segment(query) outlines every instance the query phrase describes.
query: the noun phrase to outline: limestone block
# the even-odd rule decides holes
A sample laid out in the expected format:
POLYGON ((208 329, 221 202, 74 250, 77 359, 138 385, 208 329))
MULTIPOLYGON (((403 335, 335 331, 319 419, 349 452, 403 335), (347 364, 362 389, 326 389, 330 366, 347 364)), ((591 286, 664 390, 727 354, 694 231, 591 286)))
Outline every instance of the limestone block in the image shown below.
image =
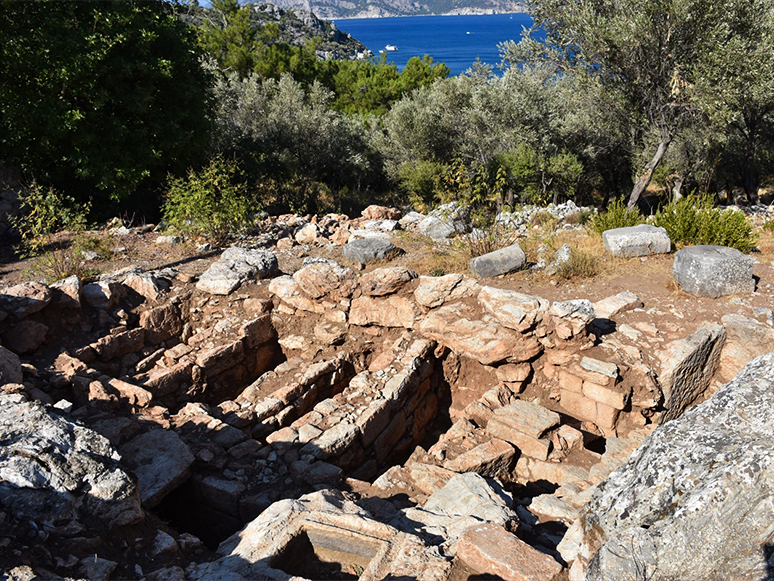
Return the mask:
POLYGON ((727 382, 731 379, 748 363, 756 357, 771 352, 774 348, 774 328, 759 322, 755 319, 736 314, 724 315, 721 320, 726 329, 727 337, 721 354, 719 371, 727 382))
POLYGON ((281 301, 298 309, 321 314, 325 312, 325 307, 319 302, 311 299, 301 292, 301 289, 297 282, 290 276, 284 275, 272 279, 269 285, 269 292, 278 297, 281 301))
POLYGON ((483 476, 494 477, 503 477, 509 474, 515 458, 516 450, 506 441, 495 438, 478 446, 445 463, 444 467, 452 471, 461 473, 474 472, 483 476))
POLYGON ((196 285, 197 289, 211 294, 222 295, 228 295, 239 287, 244 281, 256 278, 265 278, 277 271, 278 265, 276 256, 268 250, 231 247, 222 253, 219 259, 211 265, 201 276, 196 285))
POLYGON ((531 329, 542 320, 544 314, 550 306, 550 302, 544 299, 512 291, 483 286, 478 295, 478 300, 487 312, 494 316, 500 324, 506 327, 523 333, 531 329))
POLYGON ((52 304, 60 307, 71 308, 81 308, 81 299, 82 285, 81 280, 75 275, 66 278, 55 282, 48 287, 52 290, 52 304))
POLYGON ((662 417, 662 423, 680 416, 694 400, 706 390, 719 363, 719 358, 727 335, 723 325, 705 324, 690 336, 667 344, 659 356, 661 363, 658 379, 664 396, 666 411, 662 417))
POLYGON ((398 220, 401 216, 401 212, 393 207, 389 208, 384 206, 376 205, 370 205, 361 212, 361 216, 367 220, 398 220))
POLYGON ((460 538, 457 545, 457 553, 460 558, 478 572, 493 575, 506 581, 551 581, 557 578, 563 567, 549 556, 532 547, 507 531, 500 525, 486 523, 469 527, 460 538))
POLYGON ((141 350, 145 346, 144 337, 145 332, 143 328, 136 328, 114 334, 106 335, 91 346, 101 358, 106 361, 114 358, 121 357, 129 353, 134 353, 141 350))
POLYGON ((717 298, 724 295, 749 294, 755 290, 755 283, 753 277, 753 259, 732 248, 720 246, 694 246, 678 251, 675 255, 673 266, 673 276, 683 290, 695 296, 717 298))
POLYGON ((669 253, 671 249, 671 242, 665 229, 646 224, 608 230, 602 235, 605 248, 615 257, 634 257, 669 253))
POLYGON ((619 375, 619 371, 618 366, 614 363, 600 360, 584 356, 581 358, 580 365, 585 370, 601 374, 609 377, 613 379, 617 379, 619 375))
POLYGON ((52 291, 46 285, 36 282, 25 282, 13 286, 4 288, 0 293, 0 311, 14 316, 19 319, 26 317, 42 310, 52 301, 52 291))
POLYGON ((146 507, 151 508, 160 502, 164 497, 187 479, 194 461, 194 457, 187 446, 173 430, 151 430, 131 440, 120 448, 121 457, 132 467, 139 482, 141 500, 146 507))
POLYGON ((579 393, 562 389, 560 402, 562 407, 566 410, 568 414, 575 418, 595 422, 597 414, 597 405, 596 401, 586 397, 579 393))
POLYGON ((82 295, 84 301, 89 305, 95 308, 106 309, 114 307, 125 294, 125 287, 120 283, 114 281, 102 280, 96 282, 87 284, 83 286, 82 295))
POLYGON ((642 307, 643 303, 635 294, 629 291, 622 291, 616 295, 605 298, 593 304, 595 313, 598 318, 602 318, 609 319, 623 312, 642 307))
POLYGON ((386 327, 394 327, 413 328, 418 314, 414 302, 403 296, 391 296, 383 298, 377 297, 362 296, 353 300, 350 309, 349 322, 353 325, 363 326, 374 325, 386 327))
POLYGON ((404 251, 387 240, 376 238, 370 238, 368 239, 350 239, 344 247, 343 254, 345 258, 355 263, 366 264, 377 261, 384 260, 389 260, 398 255, 404 251))
POLYGON ((621 386, 606 387, 587 381, 583 381, 583 395, 597 402, 601 403, 619 410, 625 409, 631 393, 631 387, 625 388, 621 386))
POLYGON ((407 284, 419 276, 416 272, 406 267, 398 266, 392 267, 378 268, 369 273, 363 275, 360 279, 360 287, 363 294, 370 296, 384 296, 397 292, 407 284))
POLYGON ((578 394, 582 394, 583 379, 572 373, 560 367, 558 375, 559 384, 561 388, 578 394))
POLYGON ((480 278, 494 277, 502 274, 506 274, 522 268, 526 262, 526 256, 523 250, 518 244, 516 244, 473 258, 469 262, 470 268, 474 275, 480 278))
POLYGON ((26 319, 14 324, 6 326, 2 333, 2 340, 7 347, 16 353, 23 355, 34 353, 46 340, 50 328, 44 324, 32 320, 26 319))
POLYGON ((358 283, 355 273, 349 268, 343 266, 331 260, 329 261, 312 263, 298 270, 293 276, 300 289, 313 300, 328 296, 336 300, 350 297, 357 287, 358 283))
POLYGON ((145 337, 146 342, 150 344, 155 345, 170 338, 181 334, 183 326, 180 310, 176 305, 170 303, 144 311, 140 315, 140 326, 146 330, 145 337))
POLYGON ((418 285, 414 292, 414 296, 418 304, 428 308, 436 308, 451 300, 457 300, 474 296, 479 292, 480 286, 473 280, 460 274, 454 273, 437 277, 420 276, 418 285))
POLYGON ((2 346, 0 346, 0 385, 3 385, 11 383, 21 383, 23 380, 23 376, 21 364, 19 357, 13 352, 2 346))
POLYGON ((197 366, 201 368, 204 374, 208 377, 216 375, 232 367, 240 362, 244 359, 244 345, 242 340, 238 340, 227 344, 204 351, 197 357, 196 362, 197 366))
POLYGON ((390 454, 397 443, 406 432, 407 428, 407 424, 405 416, 401 410, 394 417, 382 434, 375 439, 373 446, 377 461, 380 465, 384 462, 390 454))

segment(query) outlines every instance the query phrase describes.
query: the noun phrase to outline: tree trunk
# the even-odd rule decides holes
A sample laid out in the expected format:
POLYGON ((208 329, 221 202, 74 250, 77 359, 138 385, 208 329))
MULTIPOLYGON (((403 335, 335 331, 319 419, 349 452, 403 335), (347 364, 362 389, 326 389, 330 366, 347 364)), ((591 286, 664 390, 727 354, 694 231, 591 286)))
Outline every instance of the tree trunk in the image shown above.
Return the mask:
POLYGON ((661 134, 661 140, 655 154, 649 163, 646 165, 642 174, 637 180, 631 193, 628 203, 628 208, 633 209, 637 204, 642 194, 647 188, 652 178, 653 173, 658 167, 662 161, 671 141, 672 137, 668 129, 662 127, 661 134))
POLYGON ((746 119, 747 130, 746 133, 745 172, 744 176, 745 180, 744 186, 748 201, 748 203, 753 204, 759 203, 757 174, 755 166, 755 157, 756 145, 755 141, 756 129, 756 124, 754 119, 746 119))

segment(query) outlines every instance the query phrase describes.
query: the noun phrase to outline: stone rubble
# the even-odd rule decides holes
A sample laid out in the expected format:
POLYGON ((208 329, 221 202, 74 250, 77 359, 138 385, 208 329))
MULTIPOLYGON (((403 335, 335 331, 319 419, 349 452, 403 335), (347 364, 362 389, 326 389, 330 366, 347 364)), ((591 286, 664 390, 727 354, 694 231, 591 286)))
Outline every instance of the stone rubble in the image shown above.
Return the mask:
MULTIPOLYGON (((648 504, 641 482, 614 494, 618 483, 647 476, 629 457, 660 461, 646 450, 675 454, 661 430, 690 442, 685 424, 701 434, 722 431, 730 462, 741 440, 739 477, 757 479, 769 456, 756 456, 755 438, 765 441, 758 415, 761 396, 746 394, 757 381, 764 392, 770 359, 759 359, 704 404, 694 405, 717 389, 716 371, 728 378, 770 346, 770 325, 733 314, 686 337, 632 317, 651 307, 628 291, 593 303, 584 299, 556 302, 491 286, 458 273, 428 278, 401 266, 383 265, 364 274, 329 259, 308 259, 294 273, 280 274, 271 249, 228 248, 197 280, 170 269, 146 272, 134 266, 85 284, 69 279, 54 285, 24 284, 0 292, 0 401, 0 524, 0 543, 44 569, 93 579, 146 578, 154 581, 271 578, 318 578, 322 573, 302 566, 317 559, 330 575, 356 574, 362 579, 382 579, 389 573, 436 581, 449 580, 456 566, 509 579, 553 579, 569 566, 571 578, 627 578, 633 567, 621 547, 640 542, 650 571, 665 544, 632 525, 618 531, 618 521, 639 515, 607 517, 618 503, 648 504), (729 413, 750 432, 737 434, 729 413), (157 512, 181 530, 156 523, 157 512), (594 536, 590 523, 599 522, 605 537, 594 536), (698 430, 703 417, 720 418, 698 430)), ((373 244, 381 239, 357 239, 355 231, 391 232, 394 227, 415 228, 425 218, 373 206, 355 221, 342 216, 268 218, 266 246, 373 244)), ((727 571, 759 567, 751 548, 735 544, 746 556, 727 571)), ((465 222, 465 212, 453 207, 443 223, 465 222)), ((750 547, 764 534, 750 528, 750 547)), ((717 527, 709 545, 727 533, 717 527)), ((764 484, 753 499, 765 498, 764 484)))

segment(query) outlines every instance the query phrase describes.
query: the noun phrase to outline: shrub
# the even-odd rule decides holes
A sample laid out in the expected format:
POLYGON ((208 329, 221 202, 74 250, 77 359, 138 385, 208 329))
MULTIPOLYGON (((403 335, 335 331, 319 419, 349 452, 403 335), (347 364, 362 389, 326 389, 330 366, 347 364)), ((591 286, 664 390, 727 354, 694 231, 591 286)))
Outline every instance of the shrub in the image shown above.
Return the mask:
POLYGON ((163 215, 168 224, 187 236, 204 236, 217 245, 223 244, 231 236, 245 231, 250 225, 249 213, 257 209, 257 204, 251 201, 243 175, 236 162, 226 160, 218 154, 206 167, 199 171, 190 170, 186 178, 171 179, 163 208, 163 215))
POLYGON ((64 230, 80 231, 86 228, 86 217, 90 209, 90 203, 82 204, 77 204, 73 198, 65 195, 53 188, 45 189, 34 183, 22 196, 19 215, 11 218, 11 223, 21 236, 22 241, 18 251, 21 257, 33 257, 41 254, 54 243, 54 234, 64 230))
POLYGON ((599 213, 588 221, 590 230, 600 235, 607 230, 624 227, 634 226, 643 223, 644 219, 638 209, 628 209, 623 200, 619 199, 614 201, 608 205, 605 211, 599 213))
POLYGON ((758 236, 753 230, 753 226, 742 211, 729 209, 723 210, 715 207, 713 199, 710 195, 699 197, 691 195, 669 204, 658 211, 654 219, 654 225, 664 228, 674 244, 687 245, 703 244, 727 246, 748 253, 756 247, 758 236))
POLYGON ((556 273, 558 277, 568 280, 578 278, 591 278, 597 275, 600 270, 600 261, 598 257, 579 249, 571 248, 568 261, 559 264, 556 273))
POLYGON ((498 223, 489 227, 481 229, 477 229, 466 237, 467 248, 471 258, 473 258, 513 245, 518 241, 519 233, 506 227, 498 223))

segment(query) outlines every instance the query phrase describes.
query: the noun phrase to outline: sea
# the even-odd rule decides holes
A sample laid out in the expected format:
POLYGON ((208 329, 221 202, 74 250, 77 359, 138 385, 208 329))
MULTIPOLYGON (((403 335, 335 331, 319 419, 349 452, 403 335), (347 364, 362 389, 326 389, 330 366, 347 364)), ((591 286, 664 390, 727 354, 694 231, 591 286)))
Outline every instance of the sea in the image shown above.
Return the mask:
POLYGON ((387 51, 387 61, 394 62, 401 71, 411 57, 429 55, 437 62, 444 62, 453 75, 458 75, 472 66, 477 57, 484 63, 495 66, 501 62, 497 44, 509 40, 519 41, 524 28, 529 28, 532 24, 531 16, 523 13, 508 14, 436 16, 417 16, 334 20, 337 27, 360 41, 377 56, 388 45, 397 47, 396 51, 387 51))

